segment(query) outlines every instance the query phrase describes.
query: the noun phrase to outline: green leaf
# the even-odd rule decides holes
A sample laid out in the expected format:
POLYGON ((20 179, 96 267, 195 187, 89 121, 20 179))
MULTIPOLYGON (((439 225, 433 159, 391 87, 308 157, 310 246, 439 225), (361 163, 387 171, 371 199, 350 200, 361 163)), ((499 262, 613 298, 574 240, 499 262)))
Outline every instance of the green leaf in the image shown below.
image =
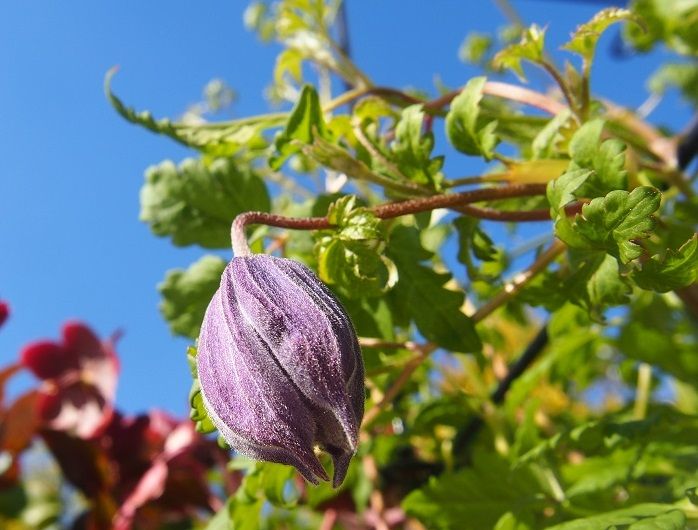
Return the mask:
POLYGON ((402 181, 374 172, 362 161, 355 158, 345 149, 316 136, 312 144, 302 148, 303 153, 326 167, 345 174, 349 177, 362 181, 374 183, 386 188, 405 192, 409 194, 423 193, 426 189, 416 183, 402 181))
POLYGON ((650 260, 643 262, 640 270, 633 271, 631 277, 636 284, 643 289, 661 292, 665 292, 687 286, 695 282, 698 277, 698 235, 694 235, 676 251, 669 249, 664 256, 653 256, 650 260))
POLYGON ((274 143, 276 152, 269 159, 270 166, 274 169, 279 169, 289 156, 300 151, 302 146, 311 144, 316 136, 323 138, 328 135, 318 94, 311 85, 304 85, 300 95, 290 114, 285 127, 277 136, 274 143))
POLYGON ((431 153, 434 146, 434 140, 433 133, 429 132, 423 134, 424 113, 421 105, 412 105, 403 110, 395 129, 395 139, 391 146, 394 159, 401 173, 408 177, 411 181, 438 189, 442 180, 440 172, 443 162, 443 157, 431 158, 431 153))
POLYGON ((498 277, 505 267, 506 258, 502 250, 497 248, 487 234, 480 228, 478 219, 466 216, 462 216, 455 219, 452 224, 457 228, 459 244, 458 260, 466 266, 469 278, 473 280, 483 280, 490 281, 498 277), (478 265, 475 259, 492 264, 501 264, 500 268, 496 266, 488 270, 478 265))
POLYGON ((391 293, 395 298, 395 303, 413 319, 420 333, 427 339, 448 350, 459 352, 479 352, 481 344, 473 323, 462 311, 464 296, 462 292, 446 289, 443 285, 451 279, 451 274, 436 272, 432 266, 425 266, 418 262, 431 256, 421 246, 417 229, 399 226, 392 231, 387 254, 396 264, 400 278, 391 293))
POLYGON ((681 530, 685 528, 686 518, 682 511, 669 504, 662 504, 649 503, 640 504, 627 508, 575 520, 550 527, 547 530, 608 530, 618 528, 627 528, 627 530, 681 530))
POLYGON ((484 33, 470 32, 460 47, 458 53, 459 59, 464 62, 477 65, 483 65, 493 46, 493 40, 491 36, 484 33))
POLYGON ((578 168, 593 170, 583 186, 578 189, 576 195, 580 197, 592 198, 605 195, 614 189, 627 189, 627 172, 625 168, 625 144, 616 139, 610 139, 601 143, 601 136, 604 126, 604 121, 600 119, 595 119, 586 123, 575 133, 570 141, 569 152, 573 162, 570 166, 570 171, 578 168))
POLYGON ((544 58, 545 29, 533 24, 523 32, 520 41, 509 46, 496 54, 493 60, 493 65, 497 68, 508 68, 514 71, 521 80, 525 79, 521 61, 527 60, 536 64, 543 62, 544 58))
POLYGON ((626 263, 640 256, 642 248, 633 241, 648 237, 655 225, 655 221, 652 215, 660 207, 661 195, 655 188, 645 186, 636 188, 629 193, 622 190, 612 191, 604 197, 594 199, 582 207, 582 216, 576 219, 575 228, 578 232, 587 242, 590 248, 603 250, 620 259, 621 263, 626 263))
POLYGON ((551 207, 551 216, 554 219, 561 215, 565 215, 563 211, 564 207, 575 200, 574 192, 584 183, 591 173, 591 171, 582 169, 575 169, 567 171, 549 183, 546 190, 547 199, 551 207))
POLYGON ((574 52, 582 56, 586 60, 592 60, 597 43, 603 32, 612 24, 626 20, 632 21, 641 25, 640 18, 627 9, 613 8, 607 8, 597 13, 590 21, 579 26, 573 34, 571 39, 563 45, 564 49, 574 52))
POLYGON ((453 473, 446 473, 437 477, 432 477, 427 485, 411 493, 403 500, 402 507, 408 515, 418 518, 429 528, 439 529, 464 528, 463 523, 467 522, 469 528, 485 529, 493 527, 501 517, 508 513, 525 516, 543 506, 541 487, 534 475, 528 468, 522 468, 512 471, 508 462, 490 453, 483 453, 473 459, 473 467, 453 473))
POLYGON ((285 116, 277 114, 270 114, 230 121, 222 123, 202 123, 174 122, 168 119, 155 119, 149 111, 137 111, 133 108, 125 105, 111 90, 111 80, 118 69, 112 68, 105 77, 104 87, 107 98, 112 106, 120 116, 131 123, 141 126, 152 132, 165 135, 186 146, 195 148, 215 156, 231 155, 244 148, 249 147, 254 139, 257 145, 263 130, 277 127, 283 124, 285 116))
POLYGON ((634 0, 632 4, 633 10, 643 20, 643 26, 629 25, 625 27, 625 33, 634 46, 643 51, 651 50, 657 43, 664 43, 672 50, 681 54, 695 57, 698 53, 698 34, 695 30, 698 13, 698 6, 693 0, 634 0))
POLYGON ((140 219, 148 223, 155 234, 161 236, 170 236, 174 244, 180 246, 195 244, 208 248, 228 248, 230 244, 230 227, 234 217, 240 213, 251 210, 268 211, 270 206, 269 196, 263 180, 248 167, 242 166, 234 159, 217 159, 208 165, 201 160, 186 159, 178 166, 169 160, 147 169, 145 177, 146 181, 141 191, 141 206, 140 219))
POLYGON ((484 126, 478 123, 478 118, 480 111, 479 105, 483 95, 482 91, 486 81, 486 77, 475 77, 468 82, 458 96, 453 100, 445 121, 446 133, 451 144, 459 151, 465 154, 477 156, 483 156, 488 160, 492 158, 494 149, 499 141, 495 133, 497 121, 491 121, 484 126))
POLYGON ((644 292, 635 298, 628 314, 626 324, 621 328, 616 345, 622 353, 629 358, 646 362, 691 385, 696 386, 698 381, 698 362, 696 362, 696 344, 698 344, 698 334, 693 323, 688 317, 681 306, 674 307, 663 297, 650 292, 644 292))
POLYGON ((580 259, 572 260, 573 273, 564 281, 564 288, 569 300, 588 310, 592 318, 596 321, 603 321, 603 311, 609 306, 628 303, 631 290, 630 285, 620 274, 618 261, 612 256, 603 252, 597 252, 579 251, 580 259))
POLYGON ((570 157, 581 167, 590 168, 599 145, 602 132, 605 124, 604 120, 596 118, 587 122, 578 129, 572 137, 570 141, 569 150, 570 157))
POLYGON ((218 257, 208 255, 201 258, 186 270, 176 269, 168 271, 163 282, 158 285, 158 289, 162 296, 160 309, 172 332, 193 339, 198 337, 200 326, 209 303, 219 286, 222 273, 226 266, 226 261, 218 257))
POLYGON ((648 85, 651 91, 661 95, 671 88, 678 88, 681 92, 684 98, 698 106, 698 64, 694 63, 675 63, 673 64, 664 64, 652 75, 648 81, 648 85))
POLYGON ((315 249, 318 261, 318 272, 321 279, 328 284, 333 285, 348 298, 357 298, 379 296, 394 285, 397 280, 397 271, 391 260, 383 255, 384 243, 380 227, 380 220, 369 210, 363 207, 355 207, 356 197, 349 195, 340 198, 330 205, 327 214, 328 221, 338 228, 315 233, 316 242, 315 249))

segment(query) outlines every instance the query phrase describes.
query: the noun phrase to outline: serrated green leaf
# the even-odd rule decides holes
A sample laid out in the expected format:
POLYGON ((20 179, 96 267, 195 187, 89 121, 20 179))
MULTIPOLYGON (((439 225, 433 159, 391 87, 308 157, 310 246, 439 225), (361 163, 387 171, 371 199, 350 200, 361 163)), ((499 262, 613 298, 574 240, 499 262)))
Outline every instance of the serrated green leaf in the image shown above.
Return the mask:
POLYGON ((525 467, 512 471, 508 462, 490 453, 484 453, 473 459, 473 468, 465 469, 431 478, 427 485, 409 494, 403 501, 402 506, 406 513, 420 520, 429 528, 449 529, 462 528, 465 521, 472 528, 493 528, 497 521, 509 511, 525 516, 543 505, 541 486, 531 471, 525 467))
POLYGON ((607 8, 597 13, 590 21, 579 26, 573 34, 571 39, 561 47, 567 50, 577 53, 587 60, 592 60, 596 46, 599 39, 605 30, 612 24, 623 21, 632 21, 641 25, 640 18, 627 9, 613 8, 607 8))
POLYGON ((631 276, 636 284, 643 289, 661 292, 665 292, 687 286, 695 282, 698 277, 698 235, 694 235, 676 251, 669 249, 664 256, 654 256, 642 264, 640 270, 634 270, 631 276))
POLYGON ((453 146, 459 151, 465 154, 477 156, 483 156, 488 160, 492 158, 494 149, 499 141, 495 133, 497 121, 491 121, 482 127, 478 122, 478 118, 480 111, 479 105, 483 95, 482 91, 486 81, 486 77, 478 77, 470 80, 457 97, 453 100, 445 121, 446 135, 453 146))
POLYGON ((624 264, 640 256, 642 249, 634 240, 647 238, 655 224, 652 214, 657 211, 660 205, 661 195, 655 188, 644 186, 636 188, 629 193, 622 190, 612 191, 604 197, 594 199, 582 207, 582 216, 577 218, 575 224, 575 229, 586 241, 590 248, 604 250, 616 257, 624 264))
POLYGON ((352 195, 348 195, 338 199, 329 206, 327 213, 327 219, 331 224, 336 226, 335 236, 341 239, 353 241, 358 240, 364 240, 377 239, 381 238, 380 225, 380 220, 371 211, 364 207, 356 207, 356 196, 352 195))
POLYGON ((274 143, 276 152, 269 159, 270 168, 279 169, 291 155, 301 151, 303 145, 311 144, 316 136, 325 138, 328 134, 318 94, 311 85, 304 85, 298 99, 290 113, 284 129, 277 136, 274 143))
POLYGON ((418 262, 430 256, 420 245, 418 233, 414 228, 400 226, 393 229, 387 254, 397 265, 399 280, 391 292, 394 296, 397 304, 413 319, 420 333, 427 339, 448 350, 459 352, 480 352, 481 344, 472 322, 462 311, 464 293, 447 289, 443 286, 452 276, 447 273, 438 273, 431 268, 418 262))
POLYGON ((496 54, 493 60, 493 65, 497 68, 508 68, 514 71, 521 80, 525 79, 521 61, 527 60, 536 64, 540 64, 544 58, 545 29, 533 24, 522 33, 520 41, 509 46, 496 54))
POLYGON ((218 257, 209 255, 201 258, 186 270, 178 269, 168 271, 163 282, 157 286, 162 298, 160 310, 173 333, 194 339, 198 336, 200 326, 209 303, 220 283, 221 276, 226 265, 226 261, 218 257))
POLYGON ((359 298, 379 296, 392 287, 397 280, 397 271, 393 262, 378 252, 378 248, 372 248, 360 241, 348 241, 337 238, 322 239, 317 246, 318 260, 318 272, 320 277, 324 282, 334 286, 348 298, 359 298))
POLYGON ((245 211, 254 210, 269 211, 270 201, 265 182, 248 167, 239 165, 235 159, 217 159, 209 164, 193 159, 186 159, 177 166, 169 160, 147 169, 144 184, 140 194, 141 204, 140 219, 150 225, 152 231, 159 236, 170 236, 174 244, 180 246, 195 244, 208 248, 228 248, 230 244, 230 226, 236 215, 245 211))
POLYGON ((627 530, 681 530, 685 528, 686 518, 682 511, 669 504, 658 504, 646 503, 623 509, 575 520, 550 527, 547 530, 608 530, 616 528, 627 528, 627 530))
POLYGON ((319 276, 325 282, 331 285, 348 298, 358 298, 379 296, 394 285, 397 280, 397 272, 391 260, 382 254, 384 244, 380 227, 380 220, 369 210, 363 207, 356 207, 356 196, 348 195, 339 198, 329 206, 327 213, 328 220, 337 229, 317 232, 315 236, 316 241, 315 250, 317 255, 319 276))
POLYGON ((434 144, 434 138, 431 132, 424 133, 424 113, 421 105, 413 105, 404 109, 395 128, 395 139, 391 145, 392 155, 401 173, 406 176, 412 181, 422 185, 427 185, 438 190, 442 179, 440 171, 444 157, 430 158, 434 144))
POLYGON ((581 197, 592 198, 604 195, 613 190, 627 188, 627 172, 625 168, 625 144, 616 139, 611 139, 601 142, 601 136, 604 126, 604 121, 600 119, 595 119, 586 123, 575 133, 570 141, 569 152, 572 162, 569 169, 586 169, 593 170, 584 184, 578 190, 576 196, 581 197))

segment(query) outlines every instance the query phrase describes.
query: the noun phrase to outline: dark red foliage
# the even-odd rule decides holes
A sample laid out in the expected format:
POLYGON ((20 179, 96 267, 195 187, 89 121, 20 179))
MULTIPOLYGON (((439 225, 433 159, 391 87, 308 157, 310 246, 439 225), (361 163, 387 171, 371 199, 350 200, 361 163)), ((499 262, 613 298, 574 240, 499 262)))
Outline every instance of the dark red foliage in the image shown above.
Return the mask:
POLYGON ((9 305, 4 301, 0 300, 0 327, 4 324, 9 317, 10 312, 9 305))
POLYGON ((114 347, 115 339, 101 341, 85 324, 70 322, 63 327, 61 341, 37 341, 26 346, 20 353, 20 363, 0 369, 0 449, 14 457, 9 468, 0 477, 0 489, 13 486, 19 478, 19 454, 39 435, 62 470, 64 478, 82 493, 88 502, 88 509, 73 521, 72 527, 90 530, 130 530, 134 528, 158 528, 169 522, 183 521, 187 524, 201 512, 218 510, 223 502, 212 493, 207 476, 211 468, 218 467, 225 479, 226 453, 213 442, 196 432, 190 419, 179 420, 159 410, 133 417, 126 417, 113 408, 118 372, 118 362, 114 347), (39 387, 24 394, 8 406, 3 401, 4 383, 22 368, 28 369, 41 381, 39 387))
POLYGON ((20 362, 43 382, 39 390, 38 408, 43 422, 51 429, 71 432, 83 438, 99 435, 111 419, 118 375, 118 363, 112 340, 102 341, 84 324, 77 322, 70 322, 63 326, 61 342, 40 341, 29 344, 20 353, 20 362))

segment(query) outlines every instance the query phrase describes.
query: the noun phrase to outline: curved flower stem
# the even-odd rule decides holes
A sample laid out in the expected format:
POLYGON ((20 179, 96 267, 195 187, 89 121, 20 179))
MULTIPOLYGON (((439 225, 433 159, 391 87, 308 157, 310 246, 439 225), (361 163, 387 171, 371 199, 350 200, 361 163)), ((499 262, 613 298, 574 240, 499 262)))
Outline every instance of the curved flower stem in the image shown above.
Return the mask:
MULTIPOLYGON (((567 106, 541 93, 516 85, 501 82, 487 81, 482 89, 484 94, 514 101, 534 107, 554 115, 567 108, 567 106)), ((425 110, 437 110, 442 108, 451 102, 461 91, 460 89, 447 93, 429 102, 424 105, 425 110)))
MULTIPOLYGON (((513 185, 500 187, 484 188, 456 193, 436 195, 402 201, 383 204, 369 209, 377 217, 381 219, 389 219, 425 211, 429 211, 440 208, 452 208, 476 202, 540 195, 545 193, 546 187, 543 183, 529 185, 513 185)), ((246 212, 237 216, 231 226, 231 238, 233 250, 236 256, 245 256, 251 253, 245 234, 245 226, 252 224, 262 224, 282 228, 308 230, 328 229, 332 226, 326 217, 292 218, 280 215, 263 212, 246 212)))
MULTIPOLYGON (((423 104, 425 111, 432 113, 438 113, 442 108, 450 103, 462 90, 461 88, 448 92, 434 99, 427 101, 391 87, 370 86, 368 87, 358 87, 339 96, 325 105, 323 110, 329 111, 351 102, 364 96, 373 95, 386 99, 400 102, 407 105, 418 104, 423 104)), ((553 115, 567 108, 564 104, 544 94, 520 86, 502 82, 489 81, 484 84, 483 93, 492 96, 513 101, 537 108, 553 115)))
POLYGON ((501 291, 475 312, 470 318, 476 323, 481 321, 488 316, 498 308, 512 298, 535 276, 546 269, 548 265, 564 251, 566 247, 564 243, 557 239, 542 253, 541 253, 531 266, 524 271, 517 274, 512 281, 508 282, 501 291))

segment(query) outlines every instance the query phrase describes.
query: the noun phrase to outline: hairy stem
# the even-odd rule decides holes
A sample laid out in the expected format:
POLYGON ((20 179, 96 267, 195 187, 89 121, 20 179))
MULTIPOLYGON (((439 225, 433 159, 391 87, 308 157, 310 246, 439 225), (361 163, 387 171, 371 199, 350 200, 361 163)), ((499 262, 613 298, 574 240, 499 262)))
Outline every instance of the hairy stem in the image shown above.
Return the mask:
MULTIPOLYGON (((383 204, 369 209, 380 219, 389 219, 411 214, 442 208, 452 208, 476 202, 540 195, 545 193, 546 186, 542 184, 532 184, 530 185, 513 185, 500 187, 484 188, 457 193, 436 195, 402 201, 383 204)), ((332 226, 326 217, 292 218, 280 215, 263 212, 246 212, 237 216, 231 226, 231 238, 233 250, 236 256, 245 256, 251 253, 245 234, 245 226, 253 224, 261 224, 282 228, 306 230, 328 229, 332 226)))

